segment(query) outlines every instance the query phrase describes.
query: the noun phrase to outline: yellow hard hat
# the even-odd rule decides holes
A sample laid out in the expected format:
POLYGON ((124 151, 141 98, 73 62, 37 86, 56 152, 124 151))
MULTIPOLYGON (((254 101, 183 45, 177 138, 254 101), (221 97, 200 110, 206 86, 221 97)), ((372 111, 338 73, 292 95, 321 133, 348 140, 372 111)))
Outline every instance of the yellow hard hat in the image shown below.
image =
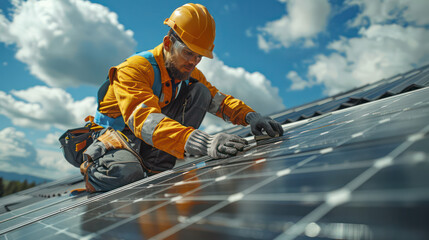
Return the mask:
POLYGON ((164 21, 164 23, 172 28, 186 45, 193 51, 208 58, 213 58, 213 53, 215 34, 215 21, 208 11, 207 8, 200 4, 188 3, 176 9, 169 18, 164 21))

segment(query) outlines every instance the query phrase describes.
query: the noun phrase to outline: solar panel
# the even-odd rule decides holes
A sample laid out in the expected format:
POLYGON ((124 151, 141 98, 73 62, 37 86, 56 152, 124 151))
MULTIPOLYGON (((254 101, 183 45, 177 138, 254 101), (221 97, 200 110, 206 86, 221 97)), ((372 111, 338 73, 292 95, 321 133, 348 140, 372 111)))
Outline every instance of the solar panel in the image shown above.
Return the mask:
POLYGON ((345 93, 341 93, 335 96, 320 100, 291 109, 286 110, 282 113, 275 114, 275 119, 283 123, 287 123, 316 116, 322 114, 349 107, 383 98, 413 90, 429 86, 429 64, 418 69, 412 70, 406 73, 397 75, 393 77, 386 79, 351 90, 345 93))
MULTIPOLYGON (((429 235, 428 221, 429 211, 429 121, 429 87, 408 92, 355 106, 283 126, 287 130, 285 136, 258 141, 237 156, 220 160, 213 160, 206 157, 191 159, 181 166, 106 193, 96 194, 82 194, 75 197, 63 196, 37 203, 0 216, 0 239, 177 239, 302 239, 306 238, 329 239, 427 239, 429 235)), ((245 134, 248 128, 234 129, 245 134)))

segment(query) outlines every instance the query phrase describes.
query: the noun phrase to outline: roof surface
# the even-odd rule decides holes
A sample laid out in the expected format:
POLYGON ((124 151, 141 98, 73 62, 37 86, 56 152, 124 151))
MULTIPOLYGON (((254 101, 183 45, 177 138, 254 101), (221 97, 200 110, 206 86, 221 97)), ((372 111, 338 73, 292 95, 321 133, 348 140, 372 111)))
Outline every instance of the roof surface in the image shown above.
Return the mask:
MULTIPOLYGON (((70 189, 83 187, 82 176, 77 176, 46 184, 0 199, 0 240, 13 239, 252 239, 303 239, 313 237, 321 239, 427 239, 429 235, 428 221, 429 211, 429 87, 429 65, 406 73, 273 115, 278 120, 284 123, 285 135, 281 137, 253 142, 249 148, 238 156, 220 160, 212 160, 207 157, 199 158, 189 158, 175 169, 167 171, 106 193, 70 195, 70 189)), ((225 131, 247 137, 251 133, 248 127, 236 127, 225 131)))

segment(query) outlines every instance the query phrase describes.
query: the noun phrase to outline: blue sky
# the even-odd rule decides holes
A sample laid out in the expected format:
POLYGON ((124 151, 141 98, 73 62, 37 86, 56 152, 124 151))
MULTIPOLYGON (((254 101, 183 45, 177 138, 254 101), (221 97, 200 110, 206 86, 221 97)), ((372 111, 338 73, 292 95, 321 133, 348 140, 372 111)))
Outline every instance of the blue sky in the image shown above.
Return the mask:
MULTIPOLYGON (((346 0, 342 1, 314 0, 246 1, 199 1, 208 8, 216 22, 215 59, 203 59, 199 67, 210 81, 222 91, 241 99, 263 114, 269 114, 300 105, 418 67, 429 63, 429 0, 346 0)), ((98 87, 104 80, 110 66, 118 64, 132 53, 155 48, 169 29, 163 22, 176 9, 186 1, 122 1, 44 0, 14 1, 0 0, 0 169, 42 176, 53 179, 79 172, 62 158, 57 139, 67 129, 81 126, 86 115, 95 113, 95 97, 98 87)), ((231 126, 212 116, 207 116, 201 127, 210 132, 231 126)))

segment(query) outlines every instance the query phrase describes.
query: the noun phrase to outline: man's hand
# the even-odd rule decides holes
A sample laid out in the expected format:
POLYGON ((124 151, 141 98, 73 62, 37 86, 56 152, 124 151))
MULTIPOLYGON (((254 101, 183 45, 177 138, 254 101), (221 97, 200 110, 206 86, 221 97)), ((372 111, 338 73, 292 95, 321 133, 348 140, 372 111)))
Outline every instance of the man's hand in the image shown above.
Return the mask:
POLYGON ((238 152, 239 151, 243 151, 244 147, 248 144, 246 140, 236 135, 234 135, 223 133, 219 133, 215 135, 214 135, 212 140, 208 147, 208 156, 209 156, 216 159, 217 158, 226 158, 231 156, 235 156, 238 152))
POLYGON ((274 137, 282 136, 283 134, 283 129, 281 125, 281 124, 274 120, 269 117, 262 117, 259 113, 253 112, 251 112, 246 115, 246 122, 248 122, 251 126, 251 130, 254 135, 262 135, 262 130, 265 130, 269 136, 274 137))
POLYGON ((235 156, 239 151, 243 151, 244 147, 248 144, 246 140, 238 136, 224 133, 219 133, 214 135, 210 135, 202 131, 198 130, 194 130, 189 137, 185 145, 185 150, 188 154, 195 155, 207 155, 212 158, 216 159, 221 158, 226 158, 231 156, 235 156))

